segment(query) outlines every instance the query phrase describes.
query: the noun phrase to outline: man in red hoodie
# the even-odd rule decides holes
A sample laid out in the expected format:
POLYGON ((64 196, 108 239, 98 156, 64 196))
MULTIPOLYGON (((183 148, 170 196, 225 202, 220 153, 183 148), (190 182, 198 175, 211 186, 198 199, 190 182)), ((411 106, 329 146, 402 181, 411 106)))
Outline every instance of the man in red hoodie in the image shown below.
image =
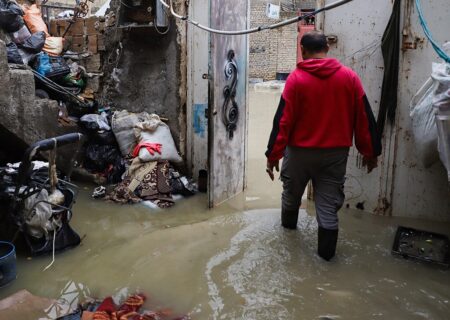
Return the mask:
POLYGON ((302 38, 301 45, 304 61, 298 63, 297 68, 289 75, 275 116, 266 154, 267 158, 267 172, 272 180, 274 179, 273 169, 278 170, 279 159, 284 158, 280 176, 283 184, 281 221, 284 228, 296 229, 301 198, 309 181, 312 180, 318 226, 318 255, 328 261, 335 255, 338 233, 338 220, 337 211, 342 207, 344 200, 343 186, 345 181, 347 158, 354 139, 356 147, 363 156, 363 164, 367 166, 369 172, 377 166, 377 158, 381 153, 381 143, 372 111, 360 80, 356 73, 333 58, 327 58, 328 46, 326 38, 322 33, 314 31, 305 34, 302 38))

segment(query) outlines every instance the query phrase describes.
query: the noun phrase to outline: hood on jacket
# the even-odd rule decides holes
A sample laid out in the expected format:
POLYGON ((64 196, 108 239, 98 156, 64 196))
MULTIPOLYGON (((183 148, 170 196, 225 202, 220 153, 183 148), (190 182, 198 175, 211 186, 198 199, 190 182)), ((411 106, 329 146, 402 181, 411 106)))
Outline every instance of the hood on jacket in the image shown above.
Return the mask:
POLYGON ((298 68, 315 76, 321 78, 327 78, 332 75, 342 67, 341 63, 337 59, 331 58, 325 58, 323 59, 309 59, 298 63, 297 66, 298 68))

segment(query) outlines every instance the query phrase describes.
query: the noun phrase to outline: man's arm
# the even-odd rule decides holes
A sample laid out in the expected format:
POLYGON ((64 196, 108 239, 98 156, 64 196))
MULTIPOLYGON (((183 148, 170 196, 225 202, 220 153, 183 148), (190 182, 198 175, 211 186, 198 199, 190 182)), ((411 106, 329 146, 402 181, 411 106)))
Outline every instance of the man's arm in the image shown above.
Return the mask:
POLYGON ((294 110, 296 92, 295 91, 294 77, 291 73, 286 82, 285 88, 281 97, 278 108, 273 121, 273 127, 270 136, 266 153, 265 154, 267 158, 267 172, 273 181, 273 168, 278 169, 278 162, 283 157, 284 151, 288 143, 290 134, 295 120, 295 108, 294 110))
POLYGON ((269 141, 267 150, 265 154, 269 162, 273 163, 279 160, 283 157, 284 151, 288 143, 290 134, 295 120, 295 98, 296 94, 295 89, 295 83, 294 74, 291 74, 288 78, 286 82, 285 88, 281 97, 279 105, 273 121, 273 126, 269 141))
POLYGON ((378 134, 376 122, 369 102, 360 82, 359 78, 357 78, 356 89, 356 113, 354 131, 355 129, 355 144, 357 149, 363 156, 363 165, 367 166, 369 172, 377 166, 377 157, 382 153, 381 138, 379 134, 378 134))

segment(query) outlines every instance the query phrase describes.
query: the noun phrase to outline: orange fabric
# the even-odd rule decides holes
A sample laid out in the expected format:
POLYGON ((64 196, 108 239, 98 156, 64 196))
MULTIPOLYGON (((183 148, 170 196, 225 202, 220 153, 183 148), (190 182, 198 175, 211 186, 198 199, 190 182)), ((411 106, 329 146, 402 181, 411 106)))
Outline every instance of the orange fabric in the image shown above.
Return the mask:
POLYGON ((94 314, 93 312, 85 311, 82 314, 82 316, 81 320, 93 320, 94 314))
POLYGON ((24 12, 24 14, 23 18, 28 28, 32 34, 39 31, 43 31, 46 35, 46 37, 49 37, 48 29, 42 17, 41 11, 39 7, 35 4, 34 4, 30 6, 28 5, 23 5, 22 8, 24 12))

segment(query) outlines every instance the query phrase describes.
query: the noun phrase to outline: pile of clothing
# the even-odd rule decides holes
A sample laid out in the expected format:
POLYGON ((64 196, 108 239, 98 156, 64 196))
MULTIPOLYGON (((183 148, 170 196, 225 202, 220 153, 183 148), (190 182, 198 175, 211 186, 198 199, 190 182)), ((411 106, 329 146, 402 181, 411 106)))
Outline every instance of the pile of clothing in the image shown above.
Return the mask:
POLYGON ((189 316, 173 317, 171 310, 167 309, 156 311, 141 310, 142 307, 146 299, 145 295, 140 293, 129 296, 120 306, 115 304, 112 297, 105 298, 101 303, 94 301, 89 302, 80 307, 73 313, 60 318, 57 320, 157 320, 161 319, 182 320, 187 320, 191 318, 189 316))
POLYGON ((108 200, 123 204, 149 201, 161 208, 171 207, 175 203, 173 195, 189 196, 195 194, 196 186, 176 171, 172 164, 182 164, 182 159, 177 150, 169 128, 157 115, 144 112, 137 114, 124 110, 115 112, 110 116, 105 113, 84 115, 80 120, 80 124, 84 129, 89 138, 84 150, 85 157, 83 167, 92 173, 103 175, 109 183, 118 183, 109 194, 104 188, 96 190, 93 196, 97 198, 104 197, 108 200))
POLYGON ((192 319, 187 315, 181 316, 175 314, 171 309, 161 309, 156 311, 152 311, 143 307, 144 303, 147 299, 145 295, 140 293, 128 296, 122 303, 116 303, 112 297, 108 297, 102 300, 95 300, 90 298, 82 304, 78 304, 78 296, 73 297, 73 292, 68 296, 69 300, 62 298, 55 300, 42 297, 36 296, 25 290, 21 290, 0 301, 0 319, 30 319, 30 315, 42 315, 39 319, 76 320, 180 320, 187 320, 192 319))
POLYGON ((161 319, 184 320, 191 319, 187 316, 175 317, 172 316, 172 311, 167 309, 158 311, 141 310, 142 307, 146 299, 146 295, 141 294, 130 295, 120 306, 116 305, 112 297, 107 297, 100 303, 93 301, 86 304, 70 315, 60 318, 60 320, 130 320, 154 320, 161 319))

